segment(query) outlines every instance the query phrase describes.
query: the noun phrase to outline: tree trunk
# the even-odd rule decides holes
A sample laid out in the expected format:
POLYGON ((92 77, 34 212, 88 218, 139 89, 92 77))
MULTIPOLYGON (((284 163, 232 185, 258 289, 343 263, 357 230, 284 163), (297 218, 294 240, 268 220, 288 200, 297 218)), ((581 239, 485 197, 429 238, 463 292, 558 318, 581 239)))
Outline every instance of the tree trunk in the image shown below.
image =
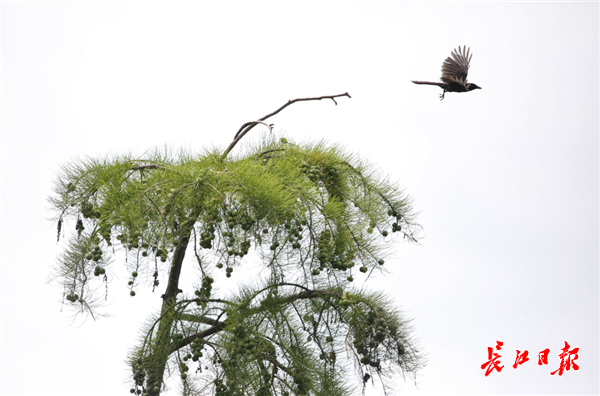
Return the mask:
POLYGON ((179 279, 185 254, 196 219, 193 215, 192 218, 184 223, 181 228, 181 235, 177 246, 174 252, 166 290, 162 297, 163 301, 157 334, 155 343, 153 347, 152 366, 156 381, 162 387, 164 377, 164 373, 170 352, 171 331, 175 318, 175 308, 177 296, 179 292, 179 279))

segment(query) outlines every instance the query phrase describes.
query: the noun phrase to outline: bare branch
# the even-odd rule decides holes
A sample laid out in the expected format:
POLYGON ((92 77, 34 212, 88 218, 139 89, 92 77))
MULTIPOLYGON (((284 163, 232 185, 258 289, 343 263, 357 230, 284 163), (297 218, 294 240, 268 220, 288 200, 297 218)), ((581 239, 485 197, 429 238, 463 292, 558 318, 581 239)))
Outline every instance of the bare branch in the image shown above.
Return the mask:
POLYGON ((274 124, 268 124, 262 121, 251 121, 253 122, 248 122, 242 125, 234 137, 235 138, 237 138, 244 129, 248 127, 252 127, 259 123, 264 125, 270 130, 268 131, 272 131, 272 126, 273 128, 274 124))
POLYGON ((271 152, 280 151, 284 151, 287 149, 283 149, 283 148, 281 149, 275 149, 267 150, 259 154, 259 156, 263 156, 271 152))
POLYGON ((340 97, 347 96, 345 97, 351 98, 351 97, 347 92, 343 94, 342 94, 327 96, 316 97, 304 98, 299 98, 292 100, 289 101, 284 105, 275 111, 259 119, 259 121, 263 121, 278 113, 288 106, 296 102, 305 101, 319 100, 326 99, 332 99, 337 106, 337 103, 334 98, 340 97))
POLYGON ((130 169, 133 170, 154 169, 161 169, 166 170, 166 167, 160 165, 152 164, 148 164, 146 165, 142 165, 134 166, 130 169))
POLYGON ((345 97, 352 98, 347 92, 343 94, 317 97, 301 98, 290 100, 285 104, 278 109, 271 113, 270 113, 256 121, 245 123, 236 134, 232 142, 222 155, 222 159, 224 159, 240 140, 255 126, 260 123, 266 125, 270 130, 273 124, 267 124, 263 122, 267 119, 277 114, 287 107, 294 103, 304 101, 310 101, 327 99, 331 99, 337 105, 335 98, 341 97, 345 97))

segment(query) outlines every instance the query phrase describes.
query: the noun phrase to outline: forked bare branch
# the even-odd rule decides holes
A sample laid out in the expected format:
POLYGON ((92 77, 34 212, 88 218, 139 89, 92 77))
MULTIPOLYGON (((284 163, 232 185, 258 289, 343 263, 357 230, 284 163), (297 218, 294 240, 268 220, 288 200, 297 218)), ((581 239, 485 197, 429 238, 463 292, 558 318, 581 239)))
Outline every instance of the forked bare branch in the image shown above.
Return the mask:
POLYGON ((337 105, 335 98, 341 97, 345 97, 352 98, 347 92, 342 94, 325 96, 318 97, 300 98, 290 100, 285 104, 273 112, 268 114, 261 118, 256 121, 248 122, 242 125, 234 137, 234 139, 228 147, 223 154, 222 158, 225 158, 229 153, 242 138, 253 128, 258 124, 262 124, 266 126, 271 130, 273 125, 265 123, 264 121, 280 112, 285 108, 296 102, 307 101, 321 100, 326 99, 331 99, 337 105))

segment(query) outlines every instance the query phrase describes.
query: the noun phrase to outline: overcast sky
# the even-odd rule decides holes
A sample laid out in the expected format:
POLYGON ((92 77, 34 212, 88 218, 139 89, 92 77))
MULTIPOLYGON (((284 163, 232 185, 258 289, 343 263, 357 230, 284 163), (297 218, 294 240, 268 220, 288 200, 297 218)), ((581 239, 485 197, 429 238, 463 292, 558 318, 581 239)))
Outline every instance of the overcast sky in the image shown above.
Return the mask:
POLYGON ((395 259, 385 263, 391 274, 370 279, 369 288, 387 292, 413 321, 415 334, 428 357, 428 366, 418 373, 417 384, 396 379, 398 394, 598 394, 599 341, 599 8, 598 3, 512 3, 311 2, 202 1, 188 2, 15 2, 2 2, 2 295, 1 395, 127 395, 130 385, 125 359, 145 317, 160 306, 160 293, 142 289, 131 299, 124 277, 109 283, 109 318, 74 322, 61 306, 62 290, 46 280, 63 245, 58 243, 47 200, 59 167, 78 157, 143 151, 166 144, 200 151, 203 147, 226 147, 241 124, 264 116, 293 98, 350 93, 353 99, 298 103, 272 118, 278 132, 297 140, 338 143, 377 165, 412 196, 423 230, 420 245, 399 244, 395 259), (468 79, 484 89, 466 93, 450 93, 440 103, 438 87, 413 85, 410 80, 439 81, 441 63, 457 45, 470 45, 473 56, 468 79), (564 342, 579 348, 579 370, 553 376, 564 342), (497 340, 502 341, 503 371, 486 377, 480 367, 497 340), (516 350, 529 350, 531 360, 513 370, 516 350), (549 366, 537 365, 537 352, 549 347, 549 366))

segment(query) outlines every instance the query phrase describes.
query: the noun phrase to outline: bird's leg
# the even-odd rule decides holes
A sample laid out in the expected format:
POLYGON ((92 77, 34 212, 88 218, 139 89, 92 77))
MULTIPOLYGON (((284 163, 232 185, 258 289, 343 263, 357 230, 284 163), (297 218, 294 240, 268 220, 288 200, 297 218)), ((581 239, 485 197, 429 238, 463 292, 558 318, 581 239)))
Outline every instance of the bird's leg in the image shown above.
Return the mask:
POLYGON ((446 91, 444 88, 442 95, 441 93, 440 96, 440 101, 444 99, 446 91))

